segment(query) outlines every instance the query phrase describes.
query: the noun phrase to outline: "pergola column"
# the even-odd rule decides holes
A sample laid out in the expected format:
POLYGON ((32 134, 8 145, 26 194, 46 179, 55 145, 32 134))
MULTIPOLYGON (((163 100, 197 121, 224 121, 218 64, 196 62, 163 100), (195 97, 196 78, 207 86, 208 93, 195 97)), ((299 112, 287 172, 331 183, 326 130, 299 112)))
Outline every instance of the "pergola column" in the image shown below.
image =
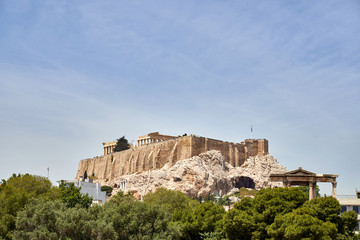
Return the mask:
POLYGON ((309 200, 311 200, 315 198, 316 196, 316 182, 309 182, 309 200))
POLYGON ((283 186, 285 187, 289 187, 289 183, 286 179, 284 182, 283 180, 283 186))
POLYGON ((335 199, 336 197, 337 191, 336 193, 337 182, 332 182, 332 194, 335 199))

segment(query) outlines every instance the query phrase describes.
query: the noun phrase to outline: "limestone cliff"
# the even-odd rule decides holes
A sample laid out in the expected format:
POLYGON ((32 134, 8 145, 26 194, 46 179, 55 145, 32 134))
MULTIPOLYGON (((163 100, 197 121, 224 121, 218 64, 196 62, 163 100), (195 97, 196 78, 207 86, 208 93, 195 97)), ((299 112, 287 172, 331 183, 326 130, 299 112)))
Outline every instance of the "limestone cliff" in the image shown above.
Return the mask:
POLYGON ((87 171, 87 176, 94 176, 101 181, 107 181, 118 178, 122 176, 161 168, 167 163, 170 167, 180 160, 184 160, 211 150, 219 150, 227 163, 234 167, 241 166, 248 157, 255 156, 263 156, 268 154, 268 145, 267 140, 263 139, 258 140, 248 139, 241 143, 236 143, 226 142, 218 140, 191 135, 166 141, 154 143, 131 149, 124 151, 87 159, 80 161, 76 178, 79 179, 87 171))
POLYGON ((286 168, 279 164, 275 158, 269 155, 262 156, 250 157, 239 167, 234 167, 226 161, 220 151, 209 151, 188 159, 178 161, 174 164, 166 163, 162 168, 148 171, 142 173, 125 175, 115 178, 110 181, 105 181, 101 183, 115 187, 115 192, 119 190, 119 186, 121 186, 121 190, 136 193, 142 196, 149 192, 153 191, 157 188, 163 187, 174 190, 178 190, 183 192, 190 196, 205 196, 209 194, 217 194, 224 195, 235 191, 241 187, 255 188, 258 189, 271 186, 282 186, 282 183, 271 183, 269 180, 270 173, 282 173, 287 171, 286 168), (126 184, 120 185, 126 181, 126 184))

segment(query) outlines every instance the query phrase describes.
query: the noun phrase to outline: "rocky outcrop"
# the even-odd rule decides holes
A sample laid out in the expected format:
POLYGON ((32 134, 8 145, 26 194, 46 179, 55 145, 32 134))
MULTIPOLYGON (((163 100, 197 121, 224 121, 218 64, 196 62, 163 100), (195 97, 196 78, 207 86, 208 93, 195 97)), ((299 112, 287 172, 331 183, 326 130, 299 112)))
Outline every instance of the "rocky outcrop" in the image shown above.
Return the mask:
POLYGON ((229 177, 234 176, 238 176, 247 177, 253 180, 255 184, 255 189, 259 189, 269 187, 282 187, 284 184, 277 182, 270 182, 270 174, 281 173, 287 172, 287 169, 278 162, 277 159, 270 155, 266 155, 264 156, 258 156, 250 157, 246 160, 242 166, 234 168, 229 171, 229 177))
POLYGON ((283 185, 280 183, 271 183, 269 180, 270 173, 282 173, 287 171, 286 168, 279 164, 275 158, 269 155, 262 156, 250 157, 239 167, 234 167, 226 161, 221 152, 213 150, 188 159, 178 161, 172 165, 169 161, 162 168, 135 174, 124 175, 113 179, 109 181, 102 181, 102 185, 108 185, 115 187, 116 191, 120 190, 133 192, 143 195, 156 189, 162 187, 169 189, 182 191, 190 196, 205 196, 209 194, 217 194, 224 195, 233 192, 242 187, 253 188, 258 189, 271 186, 273 187, 283 185), (122 185, 122 189, 116 188, 122 185))

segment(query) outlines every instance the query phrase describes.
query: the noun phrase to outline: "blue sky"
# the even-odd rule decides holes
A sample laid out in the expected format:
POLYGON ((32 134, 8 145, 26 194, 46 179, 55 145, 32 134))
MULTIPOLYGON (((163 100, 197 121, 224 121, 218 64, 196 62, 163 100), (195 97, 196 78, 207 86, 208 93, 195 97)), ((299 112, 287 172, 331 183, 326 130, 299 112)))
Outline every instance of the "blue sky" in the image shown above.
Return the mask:
MULTIPOLYGON (((355 187, 360 189, 359 161, 360 133, 360 1, 186 1, 20 1, 0 1, 0 178, 7 178, 13 173, 28 173, 46 176, 49 167, 51 181, 75 178, 79 160, 102 154, 102 141, 111 141, 124 135, 131 141, 144 134, 155 131, 171 135, 187 133, 230 141, 239 142, 247 138, 265 138, 269 140, 270 153, 291 171, 300 166, 312 172, 338 174, 338 194, 354 194, 355 187), (249 132, 252 124, 254 132, 249 132)), ((320 184, 322 193, 330 194, 330 184, 320 184)))

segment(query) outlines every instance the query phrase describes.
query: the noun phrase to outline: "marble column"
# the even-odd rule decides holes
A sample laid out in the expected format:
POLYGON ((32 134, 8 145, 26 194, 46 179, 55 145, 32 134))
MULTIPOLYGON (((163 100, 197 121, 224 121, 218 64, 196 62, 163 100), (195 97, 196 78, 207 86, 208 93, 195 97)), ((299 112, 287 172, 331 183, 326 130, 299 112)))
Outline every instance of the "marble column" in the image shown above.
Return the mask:
POLYGON ((290 182, 286 180, 283 182, 283 186, 288 188, 291 187, 291 182, 290 182))
POLYGON ((316 196, 316 183, 312 182, 309 182, 309 200, 311 200, 315 198, 316 196))
POLYGON ((332 194, 334 198, 336 198, 337 192, 336 190, 337 186, 337 182, 332 182, 332 194))

